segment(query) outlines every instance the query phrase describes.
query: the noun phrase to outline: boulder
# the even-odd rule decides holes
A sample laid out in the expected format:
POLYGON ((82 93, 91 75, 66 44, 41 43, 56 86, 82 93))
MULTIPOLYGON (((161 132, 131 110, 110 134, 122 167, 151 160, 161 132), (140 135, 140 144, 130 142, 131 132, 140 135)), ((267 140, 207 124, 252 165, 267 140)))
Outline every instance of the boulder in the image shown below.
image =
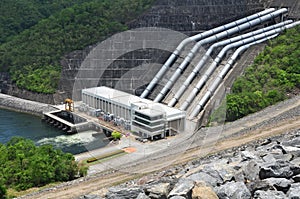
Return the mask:
POLYGON ((283 150, 283 146, 276 143, 277 142, 273 142, 271 143, 266 145, 262 145, 262 146, 256 148, 257 153, 261 155, 259 156, 264 156, 271 153, 274 154, 285 154, 285 151, 283 150))
POLYGON ((185 197, 181 196, 172 196, 172 197, 168 199, 187 199, 185 197))
POLYGON ((251 181, 255 181, 259 179, 259 175, 260 169, 258 163, 256 161, 252 160, 253 161, 249 161, 248 164, 246 164, 243 168, 244 175, 247 180, 251 181))
POLYGON ((137 198, 140 193, 143 193, 143 190, 139 188, 110 188, 108 191, 108 192, 105 197, 107 199, 118 199, 116 198, 128 199, 137 198))
POLYGON ((285 193, 287 193, 291 186, 291 181, 287 179, 283 178, 267 178, 269 179, 264 179, 263 182, 265 182, 271 186, 273 186, 277 191, 281 191, 285 193))
POLYGON ((293 173, 293 176, 298 175, 300 174, 300 166, 292 165, 291 164, 290 168, 293 173))
POLYGON ((269 163, 277 161, 276 160, 276 159, 273 154, 266 154, 266 155, 262 157, 263 161, 269 163))
POLYGON ((246 178, 244 174, 244 173, 243 169, 240 169, 235 173, 234 178, 236 182, 245 182, 246 178))
MULTIPOLYGON (((236 171, 233 167, 234 167, 234 165, 228 164, 227 161, 223 160, 225 161, 220 161, 220 162, 207 165, 202 171, 208 174, 214 178, 215 178, 217 185, 222 184, 225 182, 230 181, 234 178, 236 171)), ((210 183, 212 186, 216 186, 214 185, 213 185, 210 183)))
POLYGON ((298 158, 295 158, 289 162, 292 164, 298 166, 300 166, 300 157, 296 157, 298 158))
POLYGON ((258 190, 260 190, 265 191, 270 190, 275 188, 267 182, 259 180, 255 181, 252 182, 248 183, 247 182, 247 187, 248 187, 252 195, 258 190))
POLYGON ((295 183, 299 183, 300 181, 300 174, 299 174, 295 176, 292 177, 294 178, 292 178, 295 183))
POLYGON ((280 191, 270 190, 265 191, 259 190, 257 190, 254 194, 254 199, 285 199, 287 198, 284 193, 280 191))
POLYGON ((289 199, 300 199, 300 183, 295 183, 293 184, 292 184, 290 189, 287 194, 287 195, 289 199))
POLYGON ((102 198, 96 195, 86 195, 79 197, 79 199, 102 199, 102 198))
POLYGON ((214 191, 211 187, 207 186, 205 182, 201 182, 196 184, 192 191, 192 199, 218 199, 218 197, 214 191))
POLYGON ((286 153, 291 154, 295 157, 300 157, 300 148, 291 146, 285 146, 287 147, 283 147, 286 152, 286 153))
POLYGON ((145 191, 146 194, 149 195, 150 198, 157 199, 166 199, 168 195, 170 187, 170 184, 168 183, 162 183, 158 184, 152 185, 151 186, 146 188, 145 191))
POLYGON ((286 146, 299 147, 300 147, 300 137, 294 137, 296 138, 289 139, 282 142, 282 145, 286 146))
POLYGON ((218 183, 221 183, 221 179, 220 178, 218 179, 204 172, 201 172, 193 174, 186 179, 188 179, 192 180, 196 182, 198 182, 203 181, 212 186, 217 186, 218 183))
POLYGON ((257 157, 254 153, 247 151, 242 151, 241 154, 242 160, 245 161, 253 159, 257 159, 257 157))
POLYGON ((139 193, 139 194, 136 199, 149 199, 151 198, 144 193, 139 193))
POLYGON ((251 198, 251 194, 250 192, 244 183, 240 182, 227 182, 227 183, 217 188, 217 194, 220 199, 249 199, 251 198))
POLYGON ((168 198, 175 196, 182 196, 186 198, 191 198, 192 192, 193 187, 194 189, 195 184, 193 180, 187 179, 182 179, 177 182, 174 187, 171 191, 168 196, 168 198))
POLYGON ((293 176, 293 171, 291 171, 290 166, 287 162, 281 161, 277 161, 275 162, 271 162, 261 165, 261 170, 260 168, 259 175, 260 179, 273 178, 271 177, 280 178, 289 178, 293 176))
POLYGON ((217 184, 219 184, 223 182, 223 181, 220 175, 219 174, 219 173, 213 164, 212 164, 210 165, 209 165, 205 167, 204 168, 202 171, 202 172, 206 173, 211 176, 217 180, 217 184))
POLYGON ((294 155, 290 153, 286 153, 288 154, 275 154, 273 157, 276 159, 274 160, 279 160, 288 162, 292 160, 294 157, 294 155))

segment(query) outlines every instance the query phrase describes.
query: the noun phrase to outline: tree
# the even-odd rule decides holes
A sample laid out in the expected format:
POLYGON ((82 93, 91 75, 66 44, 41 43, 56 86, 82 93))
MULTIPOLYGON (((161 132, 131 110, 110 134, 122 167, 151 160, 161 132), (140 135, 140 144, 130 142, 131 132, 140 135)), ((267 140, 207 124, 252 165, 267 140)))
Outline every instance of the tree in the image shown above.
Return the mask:
MULTIPOLYGON (((4 183, 9 188, 14 188, 18 190, 24 190, 36 186, 43 186, 49 183, 67 181, 75 179, 79 174, 79 167, 73 155, 68 153, 63 153, 61 150, 55 149, 50 145, 35 146, 33 141, 18 137, 14 137, 5 145, 0 145, 0 154, 1 152, 0 161, 0 187, 3 194, 5 190, 4 183)), ((85 174, 83 169, 81 175, 85 174)))
POLYGON ((117 131, 113 131, 111 135, 114 140, 120 140, 122 135, 121 134, 121 133, 117 131))
POLYGON ((2 176, 0 176, 0 199, 5 199, 6 197, 7 191, 2 179, 2 176))

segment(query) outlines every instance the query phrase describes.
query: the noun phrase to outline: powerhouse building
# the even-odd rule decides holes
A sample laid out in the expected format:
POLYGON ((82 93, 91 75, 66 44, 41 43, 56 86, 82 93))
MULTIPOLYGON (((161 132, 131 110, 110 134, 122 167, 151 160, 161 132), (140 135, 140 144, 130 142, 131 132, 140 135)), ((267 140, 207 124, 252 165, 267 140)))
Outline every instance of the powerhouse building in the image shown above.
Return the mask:
POLYGON ((153 139, 155 136, 159 136, 163 137, 175 134, 184 131, 185 127, 185 120, 186 112, 158 103, 152 101, 147 99, 143 99, 137 96, 133 95, 120 91, 107 87, 101 86, 103 87, 97 87, 85 89, 82 90, 82 99, 83 103, 96 110, 100 110, 106 113, 112 114, 119 118, 123 118, 126 120, 130 121, 130 130, 140 135, 140 136, 153 139))

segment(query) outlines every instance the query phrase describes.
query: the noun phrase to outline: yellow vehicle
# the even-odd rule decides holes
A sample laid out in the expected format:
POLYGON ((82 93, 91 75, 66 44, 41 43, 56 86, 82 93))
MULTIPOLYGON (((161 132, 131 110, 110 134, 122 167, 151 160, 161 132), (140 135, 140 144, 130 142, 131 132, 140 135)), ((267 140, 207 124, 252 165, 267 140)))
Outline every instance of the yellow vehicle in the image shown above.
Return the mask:
POLYGON ((71 99, 67 98, 65 101, 65 110, 68 111, 73 112, 74 110, 74 101, 71 99))

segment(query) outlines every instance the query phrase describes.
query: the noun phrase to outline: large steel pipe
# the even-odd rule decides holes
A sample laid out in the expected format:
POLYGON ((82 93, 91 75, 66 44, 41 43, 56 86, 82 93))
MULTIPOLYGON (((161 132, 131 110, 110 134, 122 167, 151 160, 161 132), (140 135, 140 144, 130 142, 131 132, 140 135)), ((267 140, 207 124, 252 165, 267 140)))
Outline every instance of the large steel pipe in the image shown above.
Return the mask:
POLYGON ((214 71, 217 66, 220 62, 225 54, 229 49, 235 48, 243 45, 249 43, 262 39, 281 32, 287 29, 294 27, 300 23, 300 22, 294 22, 294 23, 286 25, 280 28, 276 28, 276 29, 265 32, 246 39, 230 44, 224 47, 213 62, 194 88, 191 93, 188 97, 184 102, 180 108, 180 110, 186 110, 192 101, 200 91, 201 89, 207 81, 209 77, 214 71))
POLYGON ((234 34, 236 33, 252 27, 266 21, 274 18, 288 11, 286 8, 283 8, 253 20, 247 22, 219 33, 202 40, 196 43, 196 44, 181 64, 167 83, 154 100, 154 102, 159 102, 165 97, 166 93, 170 91, 174 84, 192 60, 197 52, 199 51, 200 47, 204 45, 205 44, 213 42, 221 39, 234 34))
POLYGON ((293 22, 292 20, 288 20, 274 25, 251 32, 238 36, 219 42, 214 44, 210 47, 202 58, 198 63, 191 73, 182 85, 168 104, 168 106, 174 106, 178 101, 192 82, 196 76, 205 64, 211 55, 215 48, 229 44, 246 38, 265 32, 273 29, 278 28, 291 23, 293 22))
POLYGON ((234 53, 229 59, 222 71, 219 74, 213 81, 213 82, 199 102, 196 106, 193 112, 191 113, 190 118, 191 119, 192 119, 198 115, 203 109, 208 101, 209 101, 213 94, 215 92, 222 82, 224 78, 232 67, 239 55, 242 53, 251 46, 257 44, 261 43, 270 39, 277 36, 279 34, 275 34, 275 35, 253 42, 249 44, 244 45, 238 48, 234 53))
POLYGON ((155 86, 161 79, 176 60, 178 56, 183 50, 186 45, 192 42, 196 42, 202 39, 215 34, 233 27, 238 25, 265 15, 270 13, 274 11, 276 9, 272 8, 271 8, 249 16, 238 20, 216 28, 204 32, 188 38, 182 41, 168 59, 157 74, 155 76, 144 91, 143 92, 140 97, 142 98, 146 98, 153 89, 155 86))

